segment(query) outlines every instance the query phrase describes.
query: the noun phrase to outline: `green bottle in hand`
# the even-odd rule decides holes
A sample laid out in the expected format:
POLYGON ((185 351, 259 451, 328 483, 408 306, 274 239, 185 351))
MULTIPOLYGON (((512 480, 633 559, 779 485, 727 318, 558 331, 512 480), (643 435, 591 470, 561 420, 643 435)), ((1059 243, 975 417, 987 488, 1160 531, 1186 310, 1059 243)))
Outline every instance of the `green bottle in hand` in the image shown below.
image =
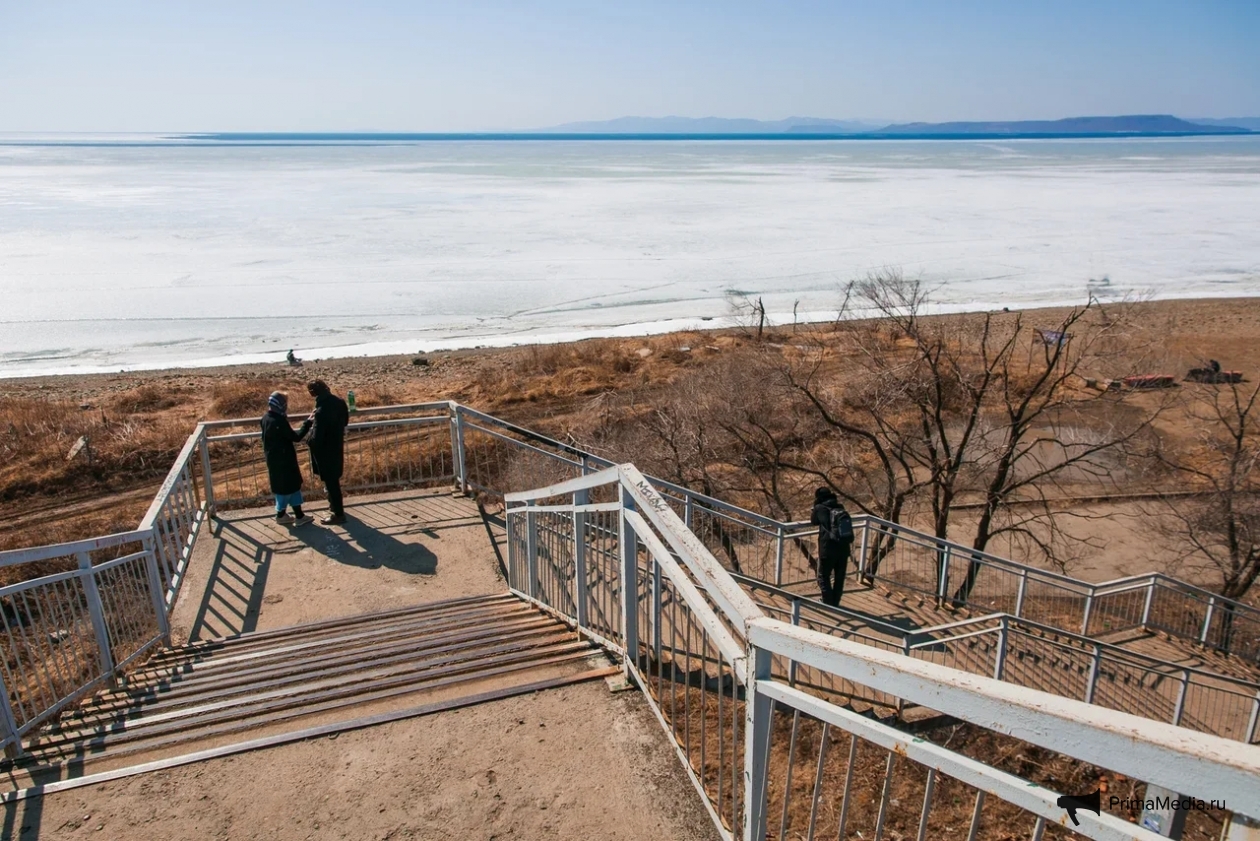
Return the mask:
POLYGON ((347 399, 348 409, 351 413, 356 411, 356 400, 355 393, 352 389, 347 392, 347 399))

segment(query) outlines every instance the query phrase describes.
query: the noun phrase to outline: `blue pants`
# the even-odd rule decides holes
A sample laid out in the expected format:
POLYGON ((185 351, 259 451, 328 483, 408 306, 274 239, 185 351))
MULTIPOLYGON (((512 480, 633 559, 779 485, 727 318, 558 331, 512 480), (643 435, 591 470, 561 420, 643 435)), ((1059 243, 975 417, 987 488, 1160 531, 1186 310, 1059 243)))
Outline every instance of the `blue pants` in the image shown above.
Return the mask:
POLYGON ((279 494, 274 494, 277 513, 283 513, 289 505, 296 509, 303 504, 303 497, 300 490, 293 493, 285 495, 279 494))

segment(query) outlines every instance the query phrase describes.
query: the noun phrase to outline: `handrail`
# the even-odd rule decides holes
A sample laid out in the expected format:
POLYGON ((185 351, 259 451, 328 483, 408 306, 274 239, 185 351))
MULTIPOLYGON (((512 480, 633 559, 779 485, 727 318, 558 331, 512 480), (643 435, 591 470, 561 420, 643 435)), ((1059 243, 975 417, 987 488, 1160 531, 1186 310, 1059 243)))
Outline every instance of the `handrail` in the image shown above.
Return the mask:
POLYGON ((167 475, 155 495, 139 526, 140 530, 151 530, 159 515, 167 497, 179 481, 185 468, 191 461, 193 453, 199 446, 204 433, 204 426, 199 423, 194 432, 189 436, 180 452, 176 457, 167 475))
MULTIPOLYGON (((796 625, 770 616, 741 589, 740 577, 723 568, 643 475, 630 463, 529 491, 505 494, 510 566, 540 590, 541 605, 583 629, 584 560, 587 505, 577 503, 594 486, 617 485, 623 521, 616 553, 623 612, 623 645, 612 644, 664 728, 679 744, 678 754, 724 837, 766 838, 771 745, 775 702, 794 710, 788 759, 790 770, 801 712, 852 733, 850 769, 859 737, 889 750, 884 797, 896 752, 930 769, 919 836, 924 837, 933 773, 942 772, 973 783, 1046 821, 1060 819, 1056 797, 1021 779, 843 709, 834 700, 794 689, 798 667, 812 669, 820 678, 868 688, 880 697, 944 713, 965 722, 1125 774, 1184 796, 1225 804, 1238 815, 1260 814, 1260 747, 1119 711, 1081 700, 1003 681, 1000 654, 993 678, 908 656, 910 648, 889 650, 796 625), (741 767, 745 793, 741 836, 736 836, 736 803, 712 792, 703 754, 696 765, 688 734, 694 709, 710 709, 735 687, 722 683, 722 667, 692 646, 690 632, 679 650, 677 623, 667 645, 658 636, 669 626, 662 600, 661 577, 670 580, 675 595, 708 635, 744 689, 745 745, 741 767), (538 523, 535 516, 571 517, 572 528, 538 523), (537 505, 538 500, 574 495, 574 505, 537 505), (786 683, 771 666, 776 659, 789 662, 786 683), (717 813, 730 804, 730 833, 717 813), (647 549, 648 567, 645 571, 635 544, 647 549), (702 693, 699 707, 691 704, 691 687, 702 693), (649 637, 632 629, 646 620, 649 637)), ((991 633, 1021 633, 1037 624, 997 614, 946 624, 952 630, 985 624, 993 626, 922 643, 915 648, 991 633)), ((1096 839, 1147 837, 1106 815, 1084 824, 1080 831, 1096 839)), ((1052 636, 1087 640, 1096 657, 1105 645, 1043 625, 1052 636)), ((799 685, 824 692, 845 692, 809 682, 799 685)), ((817 766, 824 767, 825 729, 817 766)), ((928 629, 901 633, 906 642, 928 629)), ((815 799, 823 780, 821 769, 814 784, 815 799)), ((815 604, 828 614, 844 612, 815 604)), ((609 502, 598 506, 607 515, 609 502)))
POLYGON ((763 617, 748 624, 748 640, 754 646, 865 685, 877 684, 890 694, 1048 749, 1199 799, 1224 801, 1234 811, 1250 815, 1260 814, 1260 748, 1243 746, 1234 741, 1078 701, 892 653, 763 617))
MULTIPOLYGON (((1075 643, 1111 653, 1115 659, 1131 665, 1171 673, 1197 675, 1246 689, 1251 692, 1260 691, 1260 681, 1252 681, 1194 666, 1178 665, 1084 635, 1004 612, 996 612, 937 625, 920 627, 912 630, 839 606, 832 606, 744 575, 727 571, 729 575, 743 586, 769 592, 781 598, 808 602, 810 609, 818 613, 860 622, 864 625, 902 640, 903 645, 914 648, 945 644, 981 633, 1001 631, 1004 622, 1008 629, 1032 637, 1028 630, 1065 638, 1075 643), (970 626, 982 626, 978 630, 962 634, 938 635, 970 626)), ((1056 645, 1054 640, 1045 641, 1056 645)))
POLYGON ((149 537, 150 532, 146 529, 138 529, 82 540, 0 551, 0 568, 14 565, 70 556, 83 552, 89 552, 144 540, 149 537))
MULTIPOLYGON (((449 411, 451 407, 451 401, 434 401, 424 403, 395 405, 376 407, 356 408, 353 416, 361 416, 377 414, 395 414, 409 411, 442 410, 449 411)), ((250 424, 258 424, 261 415, 257 416, 211 420, 203 420, 198 424, 206 429, 218 429, 250 424)))

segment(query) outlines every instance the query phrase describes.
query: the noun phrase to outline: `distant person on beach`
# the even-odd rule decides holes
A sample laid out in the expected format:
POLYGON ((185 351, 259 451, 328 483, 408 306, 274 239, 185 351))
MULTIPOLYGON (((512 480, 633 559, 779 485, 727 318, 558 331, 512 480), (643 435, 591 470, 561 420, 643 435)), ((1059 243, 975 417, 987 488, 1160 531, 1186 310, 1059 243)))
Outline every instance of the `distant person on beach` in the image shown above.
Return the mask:
POLYGON ((286 356, 287 363, 291 366, 296 366, 300 364, 300 360, 295 356, 293 348, 289 350, 286 356))
POLYGON ((311 419, 306 420, 297 432, 293 430, 287 416, 288 398, 286 393, 278 391, 269 396, 267 413, 261 418, 262 440, 270 486, 276 505, 276 522, 298 526, 310 523, 313 518, 303 513, 302 508, 303 499, 301 491, 303 481, 294 445, 305 437, 311 426, 311 419), (285 510, 291 506, 294 514, 290 515, 285 510))
POLYGON ((811 519, 811 523, 819 527, 817 578, 823 603, 838 607, 841 598, 852 544, 854 539, 852 519, 831 489, 824 486, 816 489, 811 519))
POLYGON ((315 408, 309 420, 314 424, 312 434, 308 442, 311 458, 313 473, 321 478, 327 491, 329 504, 329 514, 320 521, 325 525, 340 525, 346 522, 342 490, 340 485, 344 464, 344 434, 349 421, 349 410, 346 402, 332 393, 324 381, 317 379, 307 384, 308 393, 315 399, 315 408))

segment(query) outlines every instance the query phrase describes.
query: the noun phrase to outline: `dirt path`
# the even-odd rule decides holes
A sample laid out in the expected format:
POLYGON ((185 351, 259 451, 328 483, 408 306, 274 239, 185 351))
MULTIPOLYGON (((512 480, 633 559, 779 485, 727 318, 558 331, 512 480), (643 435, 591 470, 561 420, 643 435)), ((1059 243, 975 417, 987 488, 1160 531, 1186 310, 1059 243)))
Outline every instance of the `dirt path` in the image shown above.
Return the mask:
POLYGON ((5 839, 128 839, 134 841, 185 839, 330 839, 545 839, 688 839, 716 839, 716 830, 639 693, 610 694, 603 683, 592 683, 501 701, 473 708, 150 774, 25 802, 5 809, 0 834, 5 839))

